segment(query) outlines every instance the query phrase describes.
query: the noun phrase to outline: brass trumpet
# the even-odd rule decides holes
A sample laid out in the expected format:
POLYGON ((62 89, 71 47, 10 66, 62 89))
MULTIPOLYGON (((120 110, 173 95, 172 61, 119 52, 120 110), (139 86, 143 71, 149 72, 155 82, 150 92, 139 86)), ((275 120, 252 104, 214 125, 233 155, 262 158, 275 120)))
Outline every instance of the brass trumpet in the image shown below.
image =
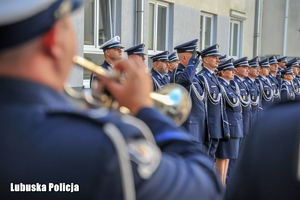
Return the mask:
MULTIPOLYGON (((181 125, 187 118, 190 112, 191 108, 191 100, 188 93, 186 89, 179 85, 175 84, 165 85, 160 91, 150 93, 150 97, 154 100, 156 108, 160 111, 173 119, 177 125, 181 125)), ((65 86, 65 90, 67 94, 74 98, 80 99, 84 99, 89 105, 95 107, 104 106, 110 108, 117 108, 118 104, 113 97, 105 93, 93 93, 93 90, 84 90, 84 93, 77 92, 69 86, 65 86)), ((117 70, 107 70, 82 57, 74 56, 73 61, 76 64, 96 74, 118 80, 121 82, 126 81, 117 70)))

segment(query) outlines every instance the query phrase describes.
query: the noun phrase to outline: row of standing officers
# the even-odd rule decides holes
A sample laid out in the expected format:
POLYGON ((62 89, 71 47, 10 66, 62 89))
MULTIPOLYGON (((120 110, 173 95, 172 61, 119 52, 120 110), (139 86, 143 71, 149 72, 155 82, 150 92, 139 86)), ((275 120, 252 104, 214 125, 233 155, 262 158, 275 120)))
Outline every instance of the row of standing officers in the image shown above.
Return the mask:
MULTIPOLYGON (((189 117, 182 125, 199 145, 204 149, 211 158, 215 160, 215 166, 221 177, 223 184, 225 185, 238 157, 240 148, 243 142, 244 138, 248 135, 251 124, 255 121, 259 114, 275 103, 288 100, 300 99, 300 86, 299 65, 297 57, 287 62, 286 57, 278 58, 274 56, 260 60, 257 56, 249 60, 246 56, 236 60, 219 55, 219 45, 213 45, 201 51, 196 51, 198 38, 179 45, 173 49, 177 52, 170 53, 166 51, 157 54, 151 57, 153 64, 150 74, 152 78, 154 91, 158 90, 165 85, 173 83, 179 84, 186 88, 190 95, 192 103, 192 108, 189 117), (200 55, 202 60, 202 69, 197 73, 200 55)), ((116 36, 99 47, 105 50, 105 61, 101 66, 107 69, 112 68, 115 63, 122 59, 122 50, 123 46, 120 43, 120 38, 116 36), (106 51, 110 49, 116 49, 119 51, 106 51)), ((129 58, 133 55, 137 55, 145 61, 144 44, 140 44, 129 48, 125 50, 129 58)), ((91 79, 91 83, 93 83, 94 76, 92 74, 91 79)))

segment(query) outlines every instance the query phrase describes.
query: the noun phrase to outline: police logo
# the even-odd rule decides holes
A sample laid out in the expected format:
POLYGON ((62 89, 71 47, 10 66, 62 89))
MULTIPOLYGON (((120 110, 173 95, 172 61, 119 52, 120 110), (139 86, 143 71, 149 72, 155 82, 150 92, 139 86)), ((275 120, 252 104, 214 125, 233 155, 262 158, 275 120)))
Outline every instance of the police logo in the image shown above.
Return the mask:
POLYGON ((138 165, 137 169, 140 176, 145 179, 149 178, 152 174, 157 168, 160 162, 161 158, 161 153, 157 146, 144 139, 141 139, 137 140, 132 140, 128 141, 128 148, 130 156, 130 159, 138 165))

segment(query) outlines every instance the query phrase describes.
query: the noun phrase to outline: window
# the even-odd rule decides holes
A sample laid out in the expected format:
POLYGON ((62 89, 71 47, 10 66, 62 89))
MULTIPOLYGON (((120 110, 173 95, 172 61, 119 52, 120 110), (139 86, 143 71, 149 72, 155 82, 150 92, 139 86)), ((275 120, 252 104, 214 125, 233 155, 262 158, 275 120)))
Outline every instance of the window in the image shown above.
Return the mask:
POLYGON ((168 28, 167 30, 168 24, 168 4, 160 3, 161 2, 150 1, 149 4, 149 19, 148 46, 148 50, 152 51, 152 53, 159 51, 164 51, 166 50, 167 42, 167 34, 168 28))
POLYGON ((200 26, 200 49, 202 50, 212 45, 213 45, 213 15, 204 13, 202 15, 201 13, 200 26))
MULTIPOLYGON (((111 38, 115 36, 115 27, 116 21, 115 23, 116 15, 115 17, 116 4, 116 0, 85 0, 84 3, 84 57, 89 60, 99 65, 104 61, 103 51, 99 49, 100 46, 111 38)), ((84 76, 83 85, 87 88, 89 88, 89 84, 90 72, 84 69, 84 76)))
POLYGON ((231 20, 230 23, 230 30, 229 47, 229 56, 237 58, 240 57, 241 53, 241 33, 241 22, 236 20, 231 20))

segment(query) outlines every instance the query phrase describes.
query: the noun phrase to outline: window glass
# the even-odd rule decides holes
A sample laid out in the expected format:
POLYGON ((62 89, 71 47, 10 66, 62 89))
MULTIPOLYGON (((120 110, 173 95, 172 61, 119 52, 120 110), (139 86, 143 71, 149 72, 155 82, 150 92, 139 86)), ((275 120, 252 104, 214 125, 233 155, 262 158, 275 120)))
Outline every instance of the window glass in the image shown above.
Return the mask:
POLYGON ((84 3, 84 44, 87 45, 94 45, 94 0, 85 0, 84 3))
POLYGON ((166 47, 167 39, 167 35, 168 27, 167 29, 168 23, 168 8, 167 4, 162 3, 154 1, 150 1, 152 2, 149 2, 149 18, 148 31, 149 29, 148 36, 148 50, 152 51, 152 53, 156 53, 156 51, 165 51, 166 47))
POLYGON ((149 5, 149 28, 148 43, 148 48, 149 50, 153 50, 154 48, 153 42, 154 40, 154 7, 155 5, 151 3, 149 5))
POLYGON ((211 33, 212 29, 211 31, 212 23, 212 19, 210 17, 206 17, 206 21, 205 34, 205 44, 204 48, 206 48, 212 45, 211 42, 211 33))
POLYGON ((99 33, 99 46, 110 39, 112 36, 111 29, 112 31, 112 18, 113 14, 111 11, 112 5, 110 0, 99 0, 99 23, 98 27, 99 33))
POLYGON ((238 53, 238 24, 234 24, 233 35, 233 51, 232 55, 235 56, 239 56, 237 55, 238 53))
POLYGON ((212 35, 213 37, 213 15, 206 13, 202 13, 200 19, 200 49, 204 49, 212 45, 213 40, 212 35))
POLYGON ((240 21, 232 20, 230 23, 230 32, 229 55, 235 57, 239 57, 241 53, 240 50, 240 41, 242 36, 241 35, 241 23, 240 21))
POLYGON ((158 5, 158 13, 157 30, 157 51, 163 51, 165 50, 166 36, 166 7, 158 5))

